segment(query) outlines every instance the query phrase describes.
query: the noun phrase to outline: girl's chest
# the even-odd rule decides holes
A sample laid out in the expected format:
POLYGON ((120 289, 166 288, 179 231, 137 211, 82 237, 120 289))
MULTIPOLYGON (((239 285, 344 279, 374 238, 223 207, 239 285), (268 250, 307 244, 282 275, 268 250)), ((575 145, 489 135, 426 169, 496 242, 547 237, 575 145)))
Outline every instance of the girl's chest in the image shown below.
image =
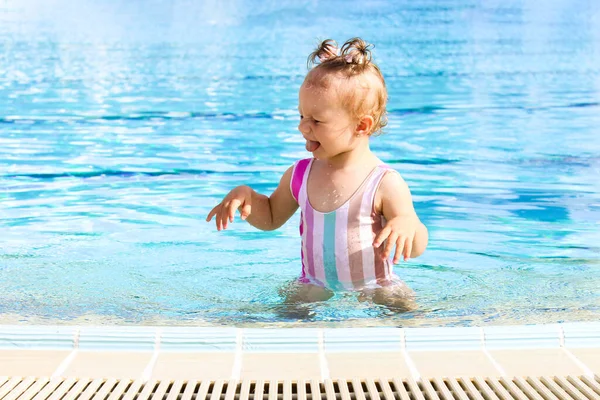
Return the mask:
POLYGON ((328 213, 336 210, 342 206, 350 200, 362 190, 369 176, 369 171, 359 171, 352 173, 322 173, 317 170, 311 172, 308 178, 306 188, 309 202, 313 209, 322 213, 328 213))

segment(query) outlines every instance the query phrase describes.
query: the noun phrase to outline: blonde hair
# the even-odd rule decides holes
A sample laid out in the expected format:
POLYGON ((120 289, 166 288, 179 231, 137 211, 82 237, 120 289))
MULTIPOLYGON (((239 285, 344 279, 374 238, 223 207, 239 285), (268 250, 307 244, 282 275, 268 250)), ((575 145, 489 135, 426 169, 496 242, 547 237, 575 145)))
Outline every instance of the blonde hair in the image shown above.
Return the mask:
POLYGON ((358 119, 366 115, 371 115, 375 121, 369 135, 377 135, 382 133, 382 129, 387 125, 387 116, 386 107, 388 95, 384 79, 379 67, 372 60, 371 49, 372 45, 359 38, 353 38, 346 41, 339 52, 335 41, 331 39, 323 40, 316 50, 309 55, 306 67, 311 68, 304 81, 327 88, 331 84, 331 80, 334 76, 348 80, 351 85, 340 85, 340 89, 344 91, 343 104, 351 114, 358 119), (365 92, 356 89, 367 89, 365 92))

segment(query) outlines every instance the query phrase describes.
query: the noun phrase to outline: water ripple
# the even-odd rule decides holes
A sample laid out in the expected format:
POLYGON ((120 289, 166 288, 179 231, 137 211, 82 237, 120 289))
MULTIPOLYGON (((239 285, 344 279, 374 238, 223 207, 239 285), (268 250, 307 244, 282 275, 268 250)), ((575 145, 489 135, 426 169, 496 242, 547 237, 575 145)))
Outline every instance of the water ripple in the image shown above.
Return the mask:
MULTIPOLYGON (((224 112, 220 113, 183 111, 173 112, 151 111, 142 111, 126 115, 74 115, 64 114, 60 115, 26 116, 12 116, 0 117, 0 123, 7 124, 29 124, 38 125, 47 124, 52 125, 63 122, 84 124, 88 123, 140 121, 175 120, 187 120, 191 119, 236 121, 268 119, 266 120, 279 119, 298 118, 294 109, 284 113, 269 113, 265 112, 245 113, 224 112)), ((583 108, 600 107, 600 102, 578 102, 574 103, 533 106, 512 105, 494 106, 471 106, 449 107, 434 105, 406 108, 390 108, 387 114, 399 116, 413 114, 422 114, 470 112, 497 110, 519 110, 530 112, 563 108, 583 108)))

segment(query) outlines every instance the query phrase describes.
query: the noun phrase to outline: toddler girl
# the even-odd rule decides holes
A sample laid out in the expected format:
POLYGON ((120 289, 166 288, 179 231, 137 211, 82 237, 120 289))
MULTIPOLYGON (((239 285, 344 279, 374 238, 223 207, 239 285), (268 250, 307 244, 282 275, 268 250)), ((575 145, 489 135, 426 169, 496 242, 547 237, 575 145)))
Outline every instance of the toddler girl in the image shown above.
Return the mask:
POLYGON ((301 207, 300 225, 302 270, 300 279, 288 296, 288 301, 297 302, 324 300, 332 296, 331 290, 346 289, 359 291, 361 298, 404 310, 413 308, 413 293, 393 272, 393 263, 422 255, 427 245, 429 234, 415 212, 409 188, 401 176, 372 153, 369 146, 369 137, 379 134, 386 123, 387 92, 383 76, 371 59, 370 45, 358 37, 346 42, 339 51, 332 40, 325 40, 308 58, 313 67, 307 74, 299 92, 300 131, 306 141, 306 149, 313 157, 298 161, 284 173, 277 188, 268 198, 247 186, 236 187, 207 215, 207 222, 215 216, 217 230, 226 229, 234 218, 235 210, 240 210, 241 218, 260 230, 274 230, 282 225, 301 207))

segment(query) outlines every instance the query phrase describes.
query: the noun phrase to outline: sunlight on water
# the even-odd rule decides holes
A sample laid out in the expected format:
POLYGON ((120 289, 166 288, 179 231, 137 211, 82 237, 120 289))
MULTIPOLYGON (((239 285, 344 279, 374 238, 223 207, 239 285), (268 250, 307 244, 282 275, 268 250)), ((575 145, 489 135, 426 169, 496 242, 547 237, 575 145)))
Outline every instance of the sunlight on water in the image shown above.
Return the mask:
POLYGON ((121 2, 11 0, 0 2, 0 292, 0 321, 102 321, 106 323, 241 324, 436 325, 479 325, 503 323, 535 323, 597 319, 600 309, 600 19, 600 3, 563 0, 491 2, 462 1, 342 2, 186 1, 121 2), (306 58, 319 38, 332 37, 341 41, 358 35, 376 44, 375 57, 385 76, 390 96, 388 133, 372 140, 372 147, 381 158, 402 173, 412 190, 417 210, 431 232, 430 246, 423 257, 396 267, 396 272, 418 293, 420 310, 401 316, 357 299, 354 294, 338 293, 332 300, 289 313, 278 292, 301 273, 297 215, 277 232, 258 232, 237 219, 231 230, 219 233, 203 220, 210 209, 233 187, 246 182, 263 194, 274 190, 282 173, 296 160, 308 156, 297 128, 297 91, 306 71, 306 58))

